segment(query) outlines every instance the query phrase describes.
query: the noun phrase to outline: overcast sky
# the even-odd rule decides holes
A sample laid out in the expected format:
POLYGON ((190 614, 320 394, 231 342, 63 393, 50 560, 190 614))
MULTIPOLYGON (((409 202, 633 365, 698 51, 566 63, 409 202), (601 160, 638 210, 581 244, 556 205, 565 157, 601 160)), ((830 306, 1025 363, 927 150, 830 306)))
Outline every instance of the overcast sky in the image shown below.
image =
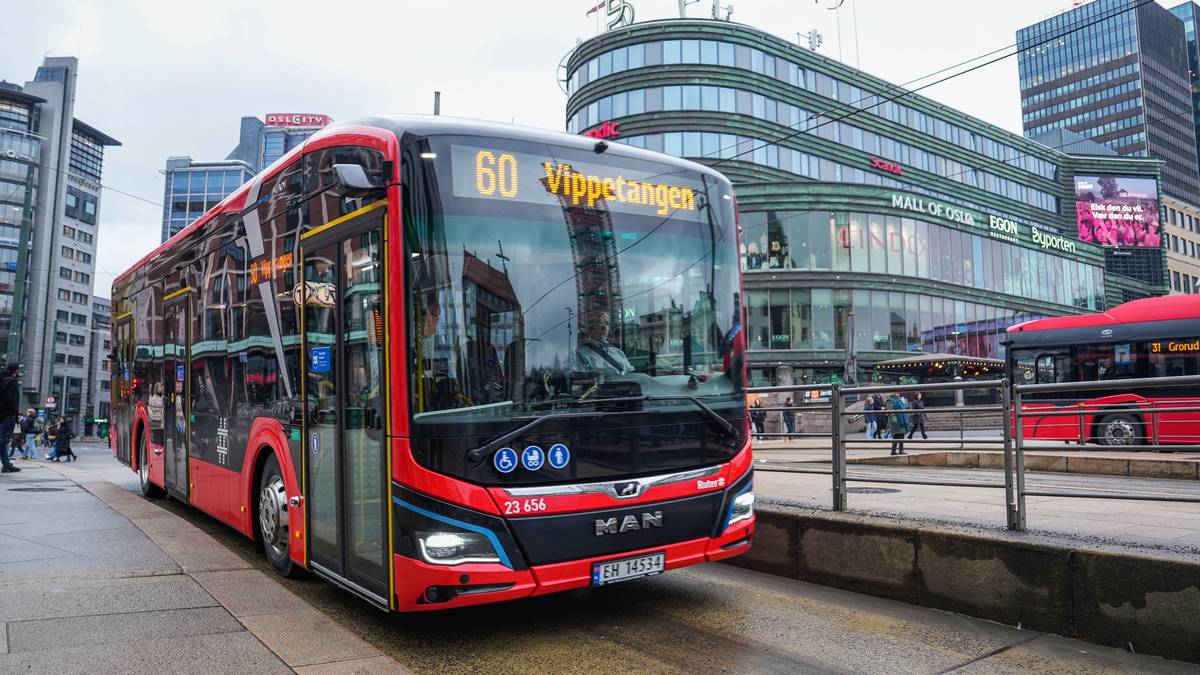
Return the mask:
MULTIPOLYGON (((106 153, 103 184, 145 198, 146 202, 106 190, 101 201, 96 295, 109 297, 111 279, 159 243, 164 161, 169 155, 189 155, 198 160, 222 159, 237 143, 239 117, 274 112, 326 113, 339 121, 370 114, 431 111, 433 90, 443 91, 443 113, 563 129, 565 96, 557 83, 557 67, 579 38, 594 36, 597 24, 584 13, 599 0, 316 1, 168 0, 43 1, 6 3, 0 30, 0 79, 21 82, 31 79, 44 54, 80 57, 75 116, 123 142, 106 153)), ((846 0, 839 12, 826 9, 837 0, 734 0, 734 20, 770 31, 790 40, 814 28, 824 35, 823 55, 839 59, 838 18, 841 25, 841 60, 899 84, 1015 42, 1015 29, 1071 7, 1071 0, 992 2, 977 0, 846 0)), ((934 99, 1015 132, 1020 132, 1016 59, 1010 58, 921 92, 934 99)), ((632 0, 638 21, 678 16, 677 0, 632 0)), ((704 0, 687 8, 691 17, 707 16, 712 3, 704 0)))

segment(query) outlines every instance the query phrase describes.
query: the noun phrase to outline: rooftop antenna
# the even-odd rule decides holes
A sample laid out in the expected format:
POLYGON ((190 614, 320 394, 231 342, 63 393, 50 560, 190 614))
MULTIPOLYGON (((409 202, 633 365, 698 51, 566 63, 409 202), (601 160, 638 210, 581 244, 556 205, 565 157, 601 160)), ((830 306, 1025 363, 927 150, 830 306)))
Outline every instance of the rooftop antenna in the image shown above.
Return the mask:
POLYGON ((808 33, 797 33, 797 39, 798 43, 803 43, 806 39, 810 50, 815 51, 823 44, 823 38, 820 32, 815 29, 811 29, 808 33))
POLYGON ((826 9, 828 9, 835 12, 837 29, 838 55, 838 60, 843 61, 842 44, 842 37, 840 21, 840 7, 844 4, 845 0, 830 0, 831 6, 826 9))
POLYGON ((440 115, 440 107, 441 91, 434 91, 434 102, 433 115, 440 115))
POLYGON ((678 0, 678 4, 679 18, 683 19, 687 19, 686 11, 686 7, 689 5, 698 3, 701 0, 678 0))
POLYGON ((720 4, 720 0, 712 0, 711 17, 714 20, 720 20, 729 21, 733 12, 733 5, 723 6, 720 4), (721 13, 722 9, 725 11, 725 15, 722 20, 721 13))

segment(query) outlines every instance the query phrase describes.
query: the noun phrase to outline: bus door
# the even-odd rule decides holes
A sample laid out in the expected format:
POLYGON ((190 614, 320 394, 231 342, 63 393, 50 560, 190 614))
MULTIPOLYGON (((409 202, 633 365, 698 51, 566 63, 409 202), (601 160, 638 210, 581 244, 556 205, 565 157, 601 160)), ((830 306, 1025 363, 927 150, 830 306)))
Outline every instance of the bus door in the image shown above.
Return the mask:
MULTIPOLYGON (((113 347, 112 375, 115 385, 112 389, 115 401, 110 408, 110 414, 113 422, 110 426, 110 432, 114 436, 117 460, 128 466, 132 466, 132 414, 134 402, 132 391, 132 382, 133 324, 130 312, 118 317, 115 332, 115 343, 113 347)), ((50 414, 48 410, 43 423, 50 424, 50 414)))
POLYGON ((305 355, 305 471, 310 567, 337 578, 361 594, 387 605, 388 600, 388 481, 385 450, 385 397, 383 255, 384 202, 378 202, 302 236, 305 355))
POLYGON ((165 487, 169 494, 186 502, 188 498, 188 470, 190 411, 190 386, 188 374, 190 343, 189 337, 190 315, 190 291, 185 289, 167 297, 164 309, 164 351, 162 379, 165 391, 163 397, 163 443, 165 455, 164 470, 165 487))

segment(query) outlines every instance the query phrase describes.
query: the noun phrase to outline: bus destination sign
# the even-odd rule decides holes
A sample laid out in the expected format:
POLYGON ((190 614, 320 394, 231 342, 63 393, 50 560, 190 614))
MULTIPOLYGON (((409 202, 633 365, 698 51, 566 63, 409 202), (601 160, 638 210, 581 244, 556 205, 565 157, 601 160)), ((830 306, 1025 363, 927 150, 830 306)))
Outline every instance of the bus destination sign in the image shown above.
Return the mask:
POLYGON ((1150 343, 1150 353, 1191 353, 1200 352, 1200 339, 1188 339, 1157 341, 1150 343))
POLYGON ((532 154, 456 145, 451 147, 454 194, 460 197, 484 198, 638 213, 652 213, 663 216, 679 212, 697 212, 697 193, 701 191, 698 183, 662 172, 641 171, 590 163, 562 161, 532 154))

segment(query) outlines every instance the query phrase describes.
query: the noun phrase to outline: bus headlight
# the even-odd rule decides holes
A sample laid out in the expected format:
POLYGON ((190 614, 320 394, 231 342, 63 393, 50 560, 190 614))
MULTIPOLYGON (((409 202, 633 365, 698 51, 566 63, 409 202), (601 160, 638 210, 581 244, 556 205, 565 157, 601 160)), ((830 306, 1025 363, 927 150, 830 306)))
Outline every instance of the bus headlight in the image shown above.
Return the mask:
POLYGON ((462 563, 496 563, 501 562, 500 558, 492 544, 487 537, 479 533, 441 531, 443 532, 418 532, 417 537, 421 554, 425 561, 432 564, 447 565, 454 565, 462 563))
POLYGON ((741 521, 750 519, 754 513, 754 494, 750 491, 746 491, 735 498, 731 507, 728 521, 726 525, 727 528, 732 525, 741 521))

